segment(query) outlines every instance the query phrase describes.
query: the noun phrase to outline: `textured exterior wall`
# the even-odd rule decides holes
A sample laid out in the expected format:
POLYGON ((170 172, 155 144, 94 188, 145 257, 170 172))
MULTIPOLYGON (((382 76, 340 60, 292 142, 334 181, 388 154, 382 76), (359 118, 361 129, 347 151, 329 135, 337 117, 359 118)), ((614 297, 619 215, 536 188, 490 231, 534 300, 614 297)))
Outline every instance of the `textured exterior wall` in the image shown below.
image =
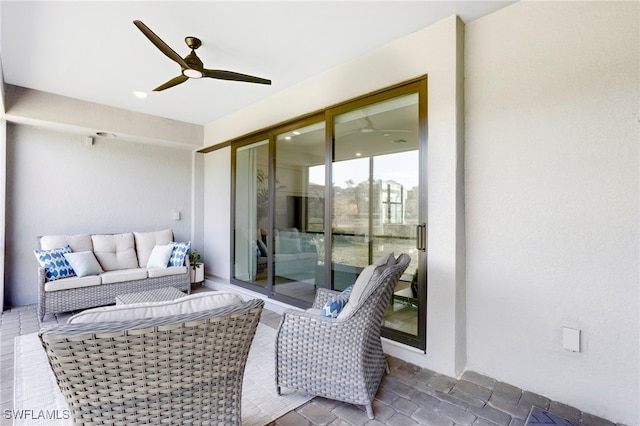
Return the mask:
POLYGON ((468 368, 616 421, 639 425, 639 252, 639 79, 639 4, 635 2, 532 2, 524 1, 469 24, 466 29, 466 160, 468 368), (576 354, 562 348, 562 325, 582 330, 582 352, 576 354))

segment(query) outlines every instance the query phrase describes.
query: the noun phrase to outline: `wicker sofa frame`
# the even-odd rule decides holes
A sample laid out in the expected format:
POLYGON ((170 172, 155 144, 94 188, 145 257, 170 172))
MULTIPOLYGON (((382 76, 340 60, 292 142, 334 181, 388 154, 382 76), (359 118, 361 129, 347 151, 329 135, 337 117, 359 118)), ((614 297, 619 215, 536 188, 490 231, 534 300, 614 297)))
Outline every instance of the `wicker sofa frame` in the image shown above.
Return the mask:
POLYGON ((58 384, 68 404, 75 424, 135 425, 146 424, 241 425, 241 396, 244 371, 248 354, 264 304, 261 299, 254 299, 243 303, 207 311, 159 318, 132 321, 54 325, 43 328, 39 334, 58 384))
MULTIPOLYGON (((276 337, 276 382, 279 395, 282 387, 297 389, 311 394, 358 405, 365 405, 369 418, 374 419, 372 404, 383 375, 388 368, 382 348, 380 332, 384 313, 399 279, 410 263, 410 257, 406 254, 401 254, 396 260, 396 264, 385 269, 377 280, 368 289, 355 309, 344 318, 332 318, 324 317, 312 312, 288 310, 284 314, 276 337)), ((312 308, 321 309, 330 295, 336 295, 341 292, 318 288, 312 308)))
POLYGON ((116 295, 152 290, 167 287, 172 287, 190 294, 191 288, 190 269, 188 257, 185 259, 186 273, 174 275, 136 280, 85 287, 74 288, 51 291, 45 291, 46 275, 45 268, 38 267, 38 284, 39 288, 38 307, 38 314, 41 322, 46 314, 52 314, 84 309, 99 306, 114 304, 116 295))

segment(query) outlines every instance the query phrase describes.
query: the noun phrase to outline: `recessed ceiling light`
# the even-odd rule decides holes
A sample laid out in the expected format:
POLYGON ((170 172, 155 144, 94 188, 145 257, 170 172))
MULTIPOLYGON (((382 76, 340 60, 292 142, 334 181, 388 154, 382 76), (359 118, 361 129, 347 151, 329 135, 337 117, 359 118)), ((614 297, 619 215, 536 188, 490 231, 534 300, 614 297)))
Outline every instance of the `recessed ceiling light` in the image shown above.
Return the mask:
POLYGON ((302 134, 298 131, 293 131, 292 133, 295 135, 299 135, 302 134))
POLYGON ((133 94, 136 97, 142 99, 147 98, 147 94, 146 92, 138 91, 134 91, 133 94))
POLYGON ((108 132, 103 131, 100 131, 96 132, 97 137, 98 136, 108 138, 116 138, 117 136, 116 134, 108 132))
POLYGON ((292 137, 291 136, 287 136, 286 135, 285 140, 289 140, 288 141, 292 139, 292 137))
POLYGON ((357 152, 354 154, 358 157, 362 156, 362 153, 361 152, 357 152))

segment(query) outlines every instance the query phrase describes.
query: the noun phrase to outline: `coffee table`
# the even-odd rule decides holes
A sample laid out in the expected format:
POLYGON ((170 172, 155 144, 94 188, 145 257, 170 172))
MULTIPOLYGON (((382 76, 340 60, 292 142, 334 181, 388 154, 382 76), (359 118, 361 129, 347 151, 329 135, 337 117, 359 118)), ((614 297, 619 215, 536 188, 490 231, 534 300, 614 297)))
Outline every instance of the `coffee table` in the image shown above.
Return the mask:
POLYGON ((172 300, 186 296, 186 294, 173 287, 166 287, 147 291, 117 295, 115 299, 117 305, 150 302, 156 302, 172 300))

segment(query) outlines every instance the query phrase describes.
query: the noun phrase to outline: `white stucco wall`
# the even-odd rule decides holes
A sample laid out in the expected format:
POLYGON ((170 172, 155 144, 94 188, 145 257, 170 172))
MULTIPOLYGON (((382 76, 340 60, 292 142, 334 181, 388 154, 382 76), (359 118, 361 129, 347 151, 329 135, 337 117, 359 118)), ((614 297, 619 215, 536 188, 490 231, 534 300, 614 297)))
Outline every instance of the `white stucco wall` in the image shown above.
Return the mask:
POLYGON ((466 26, 466 164, 468 368, 616 421, 640 425, 639 290, 639 102, 639 2, 532 2, 524 1, 466 26), (576 354, 562 348, 562 325, 582 330, 582 351, 576 354))
POLYGON ((7 129, 6 260, 6 304, 14 306, 37 303, 37 262, 33 254, 37 235, 145 231, 173 228, 176 239, 189 240, 191 235, 192 159, 191 150, 136 143, 121 139, 97 139, 93 145, 86 145, 84 137, 24 125, 8 124, 7 129), (181 221, 174 221, 171 213, 175 210, 181 212, 181 221))

